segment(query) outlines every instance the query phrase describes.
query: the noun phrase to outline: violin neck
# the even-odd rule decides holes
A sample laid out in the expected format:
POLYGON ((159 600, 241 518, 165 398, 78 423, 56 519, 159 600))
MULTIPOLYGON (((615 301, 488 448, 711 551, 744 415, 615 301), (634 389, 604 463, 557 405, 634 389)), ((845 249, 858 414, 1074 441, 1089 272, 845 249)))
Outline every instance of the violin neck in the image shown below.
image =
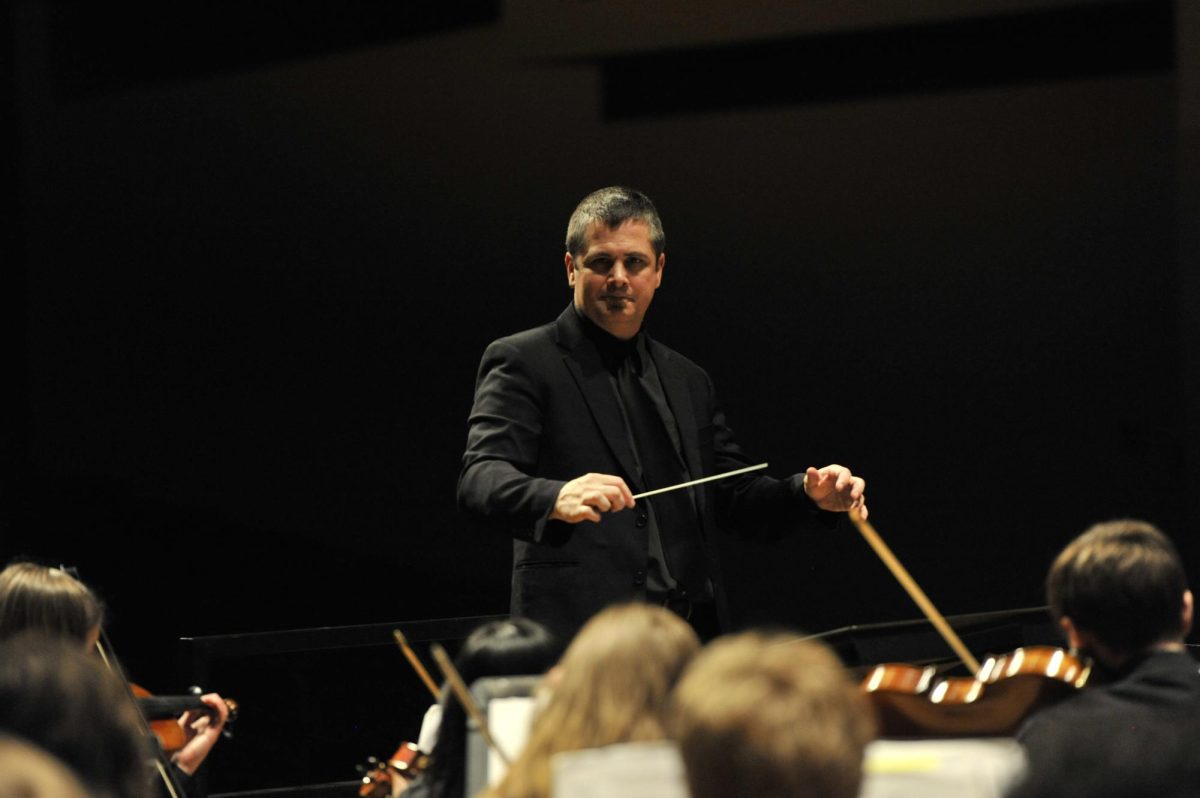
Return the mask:
POLYGON ((140 697, 136 699, 139 708, 145 718, 149 721, 171 719, 176 718, 187 711, 208 708, 197 696, 189 696, 162 696, 140 697))

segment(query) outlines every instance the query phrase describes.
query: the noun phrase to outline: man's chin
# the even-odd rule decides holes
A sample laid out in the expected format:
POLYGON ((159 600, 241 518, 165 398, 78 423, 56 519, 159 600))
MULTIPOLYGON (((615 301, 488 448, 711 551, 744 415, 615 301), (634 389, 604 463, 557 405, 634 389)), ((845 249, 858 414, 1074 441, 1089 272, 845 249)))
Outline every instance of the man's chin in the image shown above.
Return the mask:
POLYGON ((640 327, 641 320, 638 315, 627 310, 615 312, 609 311, 607 308, 593 316, 593 321, 600 327, 612 335, 622 338, 626 338, 634 336, 640 327))

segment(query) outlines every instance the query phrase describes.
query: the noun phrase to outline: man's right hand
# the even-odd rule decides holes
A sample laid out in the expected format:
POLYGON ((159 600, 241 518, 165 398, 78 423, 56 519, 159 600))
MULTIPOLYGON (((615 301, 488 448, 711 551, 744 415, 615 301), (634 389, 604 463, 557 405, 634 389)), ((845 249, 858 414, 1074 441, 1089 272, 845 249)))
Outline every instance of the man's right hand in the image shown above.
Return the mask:
POLYGON ((631 491, 622 478, 614 475, 589 473, 563 484, 549 519, 575 523, 585 521, 600 522, 600 513, 617 511, 634 506, 635 502, 631 491))

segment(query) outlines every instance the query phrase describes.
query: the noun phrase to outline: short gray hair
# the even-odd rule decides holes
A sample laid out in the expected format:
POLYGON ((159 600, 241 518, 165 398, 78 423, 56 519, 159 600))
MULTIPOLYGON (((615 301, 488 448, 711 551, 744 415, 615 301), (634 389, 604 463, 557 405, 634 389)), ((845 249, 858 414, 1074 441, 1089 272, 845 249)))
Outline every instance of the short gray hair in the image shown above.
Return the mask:
POLYGON ((650 237, 655 256, 661 255, 665 247, 665 236, 661 220, 653 203, 643 192, 624 186, 610 186, 592 192, 579 203, 569 220, 566 238, 566 251, 574 256, 583 251, 588 228, 594 222, 599 222, 609 229, 614 229, 629 220, 644 222, 649 228, 650 237))

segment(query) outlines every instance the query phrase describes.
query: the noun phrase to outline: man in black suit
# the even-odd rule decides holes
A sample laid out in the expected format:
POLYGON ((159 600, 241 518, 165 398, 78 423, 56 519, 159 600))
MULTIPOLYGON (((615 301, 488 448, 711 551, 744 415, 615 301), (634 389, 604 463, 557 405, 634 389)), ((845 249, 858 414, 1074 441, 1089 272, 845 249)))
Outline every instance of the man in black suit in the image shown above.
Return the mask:
POLYGON ((564 262, 574 301, 554 322, 492 342, 482 357, 458 490, 459 507, 468 515, 504 528, 514 537, 512 613, 537 619, 561 635, 569 636, 589 617, 614 601, 643 600, 665 604, 691 620, 703 637, 712 637, 729 618, 713 540, 717 527, 751 529, 814 520, 829 523, 822 513, 858 507, 865 514, 863 480, 837 464, 779 480, 755 472, 635 501, 633 494, 748 467, 752 462, 734 441, 705 370, 651 338, 642 330, 644 316, 665 273, 664 232, 657 211, 645 194, 621 186, 594 191, 578 205, 568 225, 564 262))
POLYGON ((1034 715, 1017 734, 1031 763, 1029 778, 1014 794, 1023 797, 1131 798, 1137 796, 1168 798, 1200 795, 1200 668, 1183 644, 1192 624, 1193 600, 1178 553, 1167 537, 1145 521, 1122 520, 1096 525, 1067 546, 1052 565, 1047 580, 1047 599, 1072 648, 1093 659, 1091 683, 1077 694, 1034 715))

